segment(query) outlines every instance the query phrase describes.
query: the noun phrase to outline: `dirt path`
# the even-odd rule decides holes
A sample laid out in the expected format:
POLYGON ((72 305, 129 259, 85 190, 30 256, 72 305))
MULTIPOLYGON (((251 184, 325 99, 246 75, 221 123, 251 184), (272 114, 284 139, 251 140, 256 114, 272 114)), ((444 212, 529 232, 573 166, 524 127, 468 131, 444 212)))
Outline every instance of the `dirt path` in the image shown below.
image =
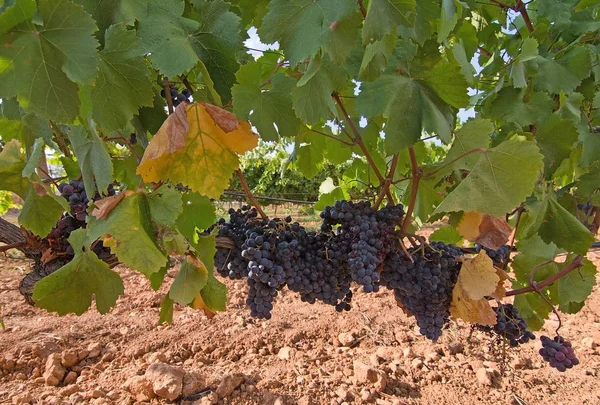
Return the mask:
MULTIPOLYGON (((539 339, 518 349, 509 351, 503 361, 502 350, 486 335, 453 322, 437 344, 431 343, 415 332, 414 321, 403 315, 388 291, 367 295, 356 292, 352 311, 340 315, 328 306, 303 304, 293 293, 287 292, 278 298, 271 321, 253 321, 245 306, 245 284, 227 281, 230 290, 228 312, 209 319, 200 313, 186 308, 176 309, 173 326, 157 326, 159 306, 166 287, 154 293, 143 276, 124 268, 116 268, 125 281, 126 292, 109 315, 101 316, 94 309, 80 317, 72 316, 59 317, 28 306, 16 290, 19 280, 28 269, 27 261, 2 257, 0 261, 0 306, 6 329, 0 332, 0 403, 76 404, 132 404, 137 400, 122 385, 133 377, 143 375, 150 363, 164 362, 200 376, 194 392, 216 387, 228 375, 243 374, 238 388, 217 402, 224 404, 470 404, 518 404, 515 395, 525 400, 527 404, 600 404, 600 295, 596 289, 583 311, 573 316, 564 316, 563 335, 571 339, 582 364, 563 374, 545 365, 537 354, 539 339), (64 374, 71 384, 60 383, 59 387, 47 386, 43 376, 48 355, 72 363, 64 374), (505 375, 499 375, 504 363, 505 375)), ((216 393, 194 402, 200 404, 216 403, 216 393)), ((170 403, 157 398, 145 403, 170 403)), ((599 254, 590 254, 596 263, 600 262, 599 254)), ((550 330, 556 323, 551 321, 546 324, 550 330)), ((173 403, 195 403, 177 400, 173 403)))

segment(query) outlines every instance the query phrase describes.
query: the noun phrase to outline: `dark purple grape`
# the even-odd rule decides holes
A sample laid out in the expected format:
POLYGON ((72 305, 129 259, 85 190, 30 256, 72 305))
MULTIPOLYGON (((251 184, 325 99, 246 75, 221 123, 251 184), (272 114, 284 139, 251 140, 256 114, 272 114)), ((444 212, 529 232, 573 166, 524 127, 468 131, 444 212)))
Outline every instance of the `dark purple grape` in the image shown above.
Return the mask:
POLYGON ((66 185, 64 185, 62 192, 63 195, 67 197, 71 195, 74 191, 74 187, 70 184, 66 185))
POLYGON ((563 372, 572 367, 579 364, 579 361, 576 356, 572 347, 571 343, 560 336, 555 336, 553 340, 547 336, 541 336, 542 347, 539 352, 543 359, 551 365, 549 366, 556 368, 559 372, 563 372))

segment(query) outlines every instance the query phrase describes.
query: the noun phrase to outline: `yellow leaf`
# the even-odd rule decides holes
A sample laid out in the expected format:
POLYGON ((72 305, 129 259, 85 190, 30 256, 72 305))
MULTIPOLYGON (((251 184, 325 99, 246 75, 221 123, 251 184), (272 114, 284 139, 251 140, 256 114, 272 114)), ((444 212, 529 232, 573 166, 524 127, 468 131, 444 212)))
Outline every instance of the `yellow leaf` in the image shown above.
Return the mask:
POLYGON ((496 274, 498 275, 500 280, 497 285, 496 289, 492 295, 490 296, 496 299, 500 299, 506 296, 506 289, 504 285, 504 281, 509 278, 508 277, 507 273, 503 270, 498 268, 496 270, 496 274))
POLYGON ((473 212, 466 212, 461 219, 458 225, 457 229, 462 236, 467 240, 472 241, 476 239, 479 235, 479 226, 482 220, 482 213, 475 211, 473 212))
POLYGON ((92 212, 91 215, 98 219, 102 219, 106 217, 113 209, 124 197, 135 193, 131 190, 127 190, 113 196, 107 197, 100 200, 94 202, 95 207, 92 212))
POLYGON ((168 180, 174 183, 181 183, 210 198, 219 198, 228 185, 232 174, 239 166, 238 154, 242 154, 254 148, 258 142, 258 136, 252 132, 250 124, 246 121, 240 121, 230 112, 205 103, 195 103, 191 104, 181 103, 165 121, 146 149, 137 171, 145 182, 156 182, 168 180))
POLYGON ((457 284, 461 284, 462 288, 468 297, 474 300, 478 300, 491 295, 496 289, 500 278, 496 273, 496 269, 493 265, 492 261, 482 249, 475 258, 471 259, 465 258, 460 271, 457 284))
POLYGON ((466 295, 458 282, 453 289, 453 299, 450 308, 450 313, 453 317, 462 319, 467 322, 485 325, 496 325, 496 315, 486 299, 472 300, 466 295))
POLYGON ((190 306, 194 309, 202 309, 205 314, 209 319, 213 318, 216 314, 217 313, 213 311, 208 308, 204 302, 200 294, 198 294, 194 299, 191 305, 190 306))

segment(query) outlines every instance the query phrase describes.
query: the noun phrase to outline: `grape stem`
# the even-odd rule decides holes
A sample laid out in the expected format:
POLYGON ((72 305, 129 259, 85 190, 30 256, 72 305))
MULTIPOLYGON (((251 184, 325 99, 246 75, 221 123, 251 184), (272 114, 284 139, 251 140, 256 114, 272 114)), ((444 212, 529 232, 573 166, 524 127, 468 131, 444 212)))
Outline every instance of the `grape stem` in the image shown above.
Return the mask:
POLYGON ((170 83, 166 77, 163 80, 163 82, 164 94, 167 101, 168 109, 169 114, 172 114, 174 110, 173 105, 173 100, 171 96, 170 88, 170 83))
MULTIPOLYGON (((558 325, 555 331, 555 335, 559 335, 558 331, 562 326, 562 322, 559 314, 555 307, 543 293, 542 294, 541 287, 533 279, 536 272, 547 263, 543 263, 535 267, 532 270, 530 274, 529 279, 530 286, 533 286, 534 290, 550 307, 557 318, 558 322, 558 325)), ((551 263, 552 261, 548 261, 551 263)))
POLYGON ((402 233, 406 233, 411 222, 412 215, 416 201, 420 179, 422 175, 422 171, 419 167, 417 161, 415 152, 412 146, 408 148, 411 165, 411 172, 412 176, 411 185, 411 193, 409 203, 406 212, 404 221, 401 229, 402 233))
POLYGON ((256 199, 252 193, 242 172, 240 169, 236 170, 236 174, 239 180, 246 195, 259 214, 264 219, 268 218, 264 212, 261 206, 256 199))
POLYGON ((524 207, 521 205, 516 211, 517 216, 514 229, 509 241, 509 250, 503 264, 503 269, 506 269, 510 260, 511 253, 514 247, 516 235, 520 222, 521 216, 524 211, 524 207))
POLYGON ((363 17, 363 19, 366 18, 367 14, 366 8, 365 7, 363 3, 363 0, 357 0, 358 6, 359 4, 360 11, 363 17))
MULTIPOLYGON (((349 126, 351 131, 354 136, 353 142, 360 148, 381 185, 385 184, 385 179, 374 162, 370 153, 366 147, 355 124, 351 119, 338 93, 334 92, 332 95, 349 126)), ((387 196, 389 201, 394 201, 393 196, 388 187, 387 196)))
POLYGON ((354 143, 347 142, 342 139, 314 129, 312 128, 311 127, 310 131, 317 134, 324 136, 339 142, 345 145, 350 146, 354 146, 354 143))
MULTIPOLYGON (((513 296, 536 291, 536 288, 541 289, 552 284, 572 271, 577 268, 580 268, 582 265, 583 256, 577 255, 570 264, 566 266, 557 273, 540 282, 532 284, 531 281, 529 286, 514 290, 511 290, 506 293, 506 296, 513 296)), ((543 263, 544 265, 549 263, 543 263)))
MULTIPOLYGON (((399 157, 399 152, 393 155, 389 171, 385 181, 381 189, 378 197, 375 203, 374 207, 377 211, 386 194, 388 194, 390 187, 391 186, 396 169, 399 157)), ((388 203, 393 204, 393 199, 388 203)))

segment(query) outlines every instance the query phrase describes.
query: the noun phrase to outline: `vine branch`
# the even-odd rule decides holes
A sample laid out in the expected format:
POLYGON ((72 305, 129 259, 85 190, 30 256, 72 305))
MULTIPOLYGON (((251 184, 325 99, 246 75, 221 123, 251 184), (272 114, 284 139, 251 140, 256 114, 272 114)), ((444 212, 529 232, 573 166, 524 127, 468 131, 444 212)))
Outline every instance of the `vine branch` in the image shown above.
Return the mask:
POLYGON ((412 176, 411 189, 411 193, 409 202, 404 221, 402 227, 402 233, 406 233, 411 220, 412 215, 416 201, 418 190, 420 180, 422 173, 418 165, 415 152, 412 146, 408 148, 411 164, 411 172, 412 176))
MULTIPOLYGON (((391 186, 396 169, 399 157, 399 152, 393 155, 389 171, 385 181, 381 189, 378 197, 375 203, 375 209, 378 209, 382 202, 384 197, 389 193, 390 186, 391 186)), ((389 204, 393 204, 393 200, 389 200, 389 204)))
POLYGON ((311 128, 311 132, 313 132, 337 141, 345 145, 350 146, 354 146, 354 143, 347 142, 342 139, 328 134, 321 131, 316 130, 311 128))
POLYGON ((240 169, 236 170, 236 174, 239 180, 246 195, 252 204, 256 209, 263 219, 267 219, 268 217, 264 212, 261 206, 256 199, 252 193, 242 172, 240 169))
POLYGON ((367 12, 363 2, 363 0, 357 0, 357 2, 359 6, 360 11, 363 17, 363 19, 366 18, 367 14, 367 12))
MULTIPOLYGON (((344 117, 348 123, 354 137, 353 142, 358 145, 361 150, 365 156, 369 165, 372 169, 378 180, 381 186, 385 183, 385 179, 379 170, 374 162, 370 153, 366 147, 355 124, 351 119, 338 93, 334 92, 332 95, 344 117)), ((393 197, 388 187, 387 198, 393 201, 393 197)))

